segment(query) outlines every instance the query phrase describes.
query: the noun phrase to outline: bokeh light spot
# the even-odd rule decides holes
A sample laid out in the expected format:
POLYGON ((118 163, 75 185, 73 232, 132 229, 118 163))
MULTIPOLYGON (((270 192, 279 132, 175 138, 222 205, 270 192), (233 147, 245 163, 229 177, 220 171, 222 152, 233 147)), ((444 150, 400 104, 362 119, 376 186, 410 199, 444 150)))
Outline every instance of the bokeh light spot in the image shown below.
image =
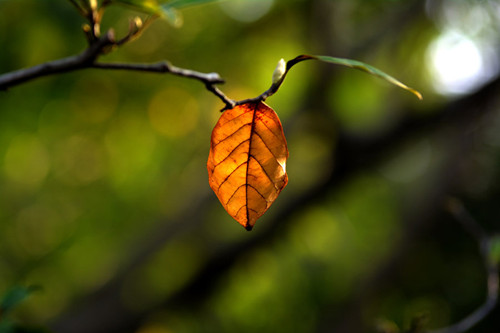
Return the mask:
POLYGON ((149 106, 148 112, 150 121, 154 129, 159 133, 168 137, 181 137, 186 135, 195 128, 199 115, 199 108, 198 103, 195 98, 186 91, 179 88, 168 88, 158 92, 153 98, 149 106))
POLYGON ((244 22, 252 22, 257 20, 264 16, 271 8, 275 0, 261 0, 257 1, 253 0, 232 0, 234 1, 222 2, 220 5, 221 7, 227 15, 236 20, 244 22))
POLYGON ((6 152, 4 162, 4 170, 8 178, 12 180, 28 187, 35 188, 39 186, 46 177, 50 168, 50 160, 46 148, 35 135, 27 134, 21 134, 12 140, 6 152))
POLYGON ((105 155, 101 145, 90 138, 80 135, 76 135, 69 138, 58 146, 55 157, 56 161, 54 165, 54 172, 57 178, 68 185, 78 186, 88 184, 101 178, 106 170, 105 155))
POLYGON ((474 41, 465 36, 455 32, 450 31, 442 34, 429 48, 429 56, 434 78, 434 85, 437 91, 444 94, 464 94, 471 91, 485 81, 485 67, 481 51, 474 41))
POLYGON ((109 172, 108 176, 120 195, 128 194, 141 195, 140 188, 150 192, 151 188, 147 189, 142 187, 149 183, 148 180, 155 179, 156 175, 153 161, 155 157, 153 155, 155 150, 157 137, 154 131, 152 130, 146 114, 140 109, 141 106, 128 105, 126 108, 121 109, 119 114, 110 126, 105 137, 105 145, 107 153, 109 157, 109 172))
MULTIPOLYGON (((60 243, 64 235, 64 232, 60 214, 52 207, 40 204, 36 204, 25 208, 20 211, 16 220, 16 234, 18 243, 24 252, 29 255, 37 256, 41 256, 47 253, 60 243)), ((19 251, 19 247, 16 249, 19 251)))
POLYGON ((119 95, 118 89, 115 82, 110 79, 103 76, 85 76, 77 82, 74 87, 71 95, 71 99, 73 103, 73 110, 78 120, 90 123, 101 123, 109 119, 116 109, 117 107, 119 95))

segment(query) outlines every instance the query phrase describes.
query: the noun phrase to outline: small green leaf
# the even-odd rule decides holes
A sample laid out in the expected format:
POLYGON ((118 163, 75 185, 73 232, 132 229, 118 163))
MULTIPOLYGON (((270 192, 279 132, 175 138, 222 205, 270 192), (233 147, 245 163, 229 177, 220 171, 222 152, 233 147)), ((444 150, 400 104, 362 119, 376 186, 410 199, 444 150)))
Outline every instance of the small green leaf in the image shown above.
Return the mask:
POLYGON ((26 287, 22 286, 15 286, 6 292, 1 301, 0 306, 0 312, 5 313, 9 312, 16 306, 23 301, 35 291, 39 290, 41 288, 37 286, 30 286, 26 287))
POLYGON ((412 93, 420 99, 422 99, 421 93, 414 89, 409 87, 391 76, 372 66, 359 61, 348 59, 325 56, 301 55, 287 62, 287 72, 294 64, 307 60, 319 60, 325 62, 344 66, 360 70, 368 73, 383 79, 412 93))

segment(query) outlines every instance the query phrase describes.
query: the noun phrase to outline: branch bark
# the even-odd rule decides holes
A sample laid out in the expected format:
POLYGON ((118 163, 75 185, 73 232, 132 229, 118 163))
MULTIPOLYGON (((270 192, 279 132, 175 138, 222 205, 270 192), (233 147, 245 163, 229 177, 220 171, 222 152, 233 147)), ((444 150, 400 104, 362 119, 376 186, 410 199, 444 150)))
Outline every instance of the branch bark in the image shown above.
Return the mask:
POLYGON ((111 30, 91 45, 80 54, 48 62, 32 67, 18 70, 0 75, 0 90, 5 90, 37 78, 57 74, 78 70, 90 67, 103 52, 108 47, 112 47, 114 43, 114 32, 111 30))

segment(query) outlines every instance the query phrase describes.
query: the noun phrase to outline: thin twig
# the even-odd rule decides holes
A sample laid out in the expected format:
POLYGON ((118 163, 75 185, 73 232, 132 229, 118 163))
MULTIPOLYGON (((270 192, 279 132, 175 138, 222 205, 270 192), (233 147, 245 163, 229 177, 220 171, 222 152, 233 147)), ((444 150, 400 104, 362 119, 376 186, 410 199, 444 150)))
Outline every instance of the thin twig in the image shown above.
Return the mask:
MULTIPOLYGON (((447 210, 459 221, 469 234, 473 236, 478 244, 482 244, 489 241, 488 235, 475 219, 470 214, 459 200, 455 198, 451 198, 447 200, 446 206, 447 210)), ((482 245, 481 250, 482 255, 488 255, 485 248, 484 249, 482 245)))
POLYGON ((225 82, 218 73, 203 73, 188 69, 186 69, 174 66, 166 61, 150 64, 140 64, 118 63, 93 63, 90 67, 99 69, 136 71, 158 73, 169 73, 175 75, 198 80, 204 83, 207 89, 220 99, 225 105, 225 109, 230 109, 234 107, 236 102, 229 98, 219 89, 214 85, 223 83, 225 82))
POLYGON ((90 5, 88 1, 86 0, 78 0, 81 4, 81 6, 87 10, 90 10, 90 5))
POLYGON ((271 85, 268 89, 258 96, 253 98, 237 101, 230 107, 227 103, 226 106, 222 111, 229 109, 237 105, 241 105, 243 104, 250 103, 263 102, 268 98, 276 93, 279 89, 284 81, 285 78, 290 69, 296 64, 305 60, 315 59, 315 57, 306 55, 300 55, 293 59, 286 62, 286 66, 283 72, 275 82, 273 76, 273 81, 271 85))
POLYGON ((479 245, 480 250, 487 273, 487 297, 484 303, 477 309, 465 318, 453 325, 439 329, 430 331, 427 333, 462 333, 467 331, 485 318, 496 306, 498 301, 499 283, 499 271, 497 263, 490 259, 490 252, 491 242, 489 236, 477 222, 468 212, 460 201, 456 199, 450 199, 446 205, 451 214, 461 223, 465 230, 473 236, 479 245))
POLYGON ((128 34, 116 42, 117 46, 119 46, 135 39, 139 37, 152 22, 160 16, 156 15, 153 15, 149 17, 144 21, 140 20, 139 16, 130 21, 129 26, 129 30, 128 34))
POLYGON ((256 97, 233 102, 232 104, 227 104, 226 102, 226 107, 220 111, 225 111, 225 110, 233 108, 235 106, 244 104, 249 103, 263 102, 264 101, 268 98, 273 95, 278 91, 284 80, 288 71, 291 67, 287 66, 286 70, 278 81, 271 84, 270 88, 263 92, 263 93, 256 97))
POLYGON ((233 108, 235 106, 244 104, 249 103, 263 102, 264 101, 278 90, 280 85, 281 85, 281 81, 280 84, 272 84, 270 88, 258 96, 253 98, 246 99, 238 101, 233 101, 233 103, 231 104, 227 104, 226 102, 226 107, 220 111, 225 111, 225 110, 233 108))
POLYGON ((221 112, 225 110, 234 108, 237 104, 234 100, 228 98, 221 90, 217 88, 214 84, 206 83, 205 85, 207 90, 211 92, 215 95, 225 103, 225 107, 221 110, 221 112))
POLYGON ((85 9, 75 0, 68 0, 77 10, 79 13, 81 15, 85 17, 87 15, 85 9))

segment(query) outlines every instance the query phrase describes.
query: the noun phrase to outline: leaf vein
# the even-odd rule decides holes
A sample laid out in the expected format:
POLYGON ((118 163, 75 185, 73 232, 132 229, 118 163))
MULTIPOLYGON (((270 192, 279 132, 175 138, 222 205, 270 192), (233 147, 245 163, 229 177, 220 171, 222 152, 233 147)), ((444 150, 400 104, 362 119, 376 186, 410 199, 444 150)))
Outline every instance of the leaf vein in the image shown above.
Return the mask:
MULTIPOLYGON (((266 123, 267 122, 262 121, 262 123, 267 129, 269 131, 280 141, 284 140, 283 139, 283 138, 275 133, 266 123)), ((274 118, 273 121, 273 122, 278 125, 278 124, 275 120, 274 118)), ((270 119, 271 119, 271 117, 267 117, 270 119)))
POLYGON ((276 184, 270 176, 267 171, 260 162, 260 161, 256 159, 252 154, 251 157, 252 158, 256 161, 261 169, 265 175, 274 186, 276 190, 277 189, 278 191, 278 188, 276 184))
POLYGON ((219 140, 214 146, 214 148, 218 146, 219 144, 223 143, 228 139, 234 135, 238 132, 243 128, 249 125, 250 125, 250 123, 246 123, 242 125, 233 132, 225 137, 219 140))
MULTIPOLYGON (((221 183, 218 187, 217 189, 217 193, 218 193, 223 184, 237 171, 240 167, 248 163, 246 160, 245 162, 243 162, 239 165, 230 173, 226 176, 226 177, 221 183)), ((233 194, 234 196, 234 193, 233 194)))
POLYGON ((245 139, 236 146, 229 152, 227 156, 226 156, 219 162, 214 166, 214 171, 215 169, 215 168, 224 162, 229 157, 243 144, 249 141, 251 139, 245 139))
MULTIPOLYGON (((259 138, 266 148, 271 154, 274 158, 275 159, 277 160, 278 158, 275 154, 269 147, 267 144, 263 139, 258 132, 255 132, 255 135, 259 138)), ((253 156, 252 154, 251 156, 253 156)))

